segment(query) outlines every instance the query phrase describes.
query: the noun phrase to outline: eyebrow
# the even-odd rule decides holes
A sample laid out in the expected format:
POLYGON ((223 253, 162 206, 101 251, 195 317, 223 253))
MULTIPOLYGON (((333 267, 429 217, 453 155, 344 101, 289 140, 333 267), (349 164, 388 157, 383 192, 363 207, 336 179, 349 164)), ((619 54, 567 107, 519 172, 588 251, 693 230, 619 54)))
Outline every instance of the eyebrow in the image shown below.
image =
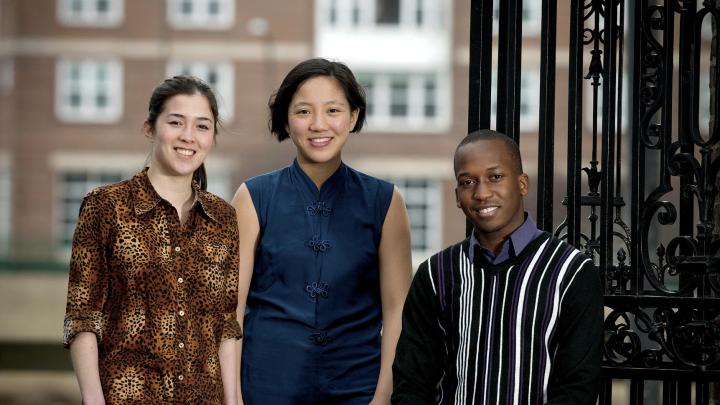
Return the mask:
MULTIPOLYGON (((344 102, 337 100, 330 100, 323 103, 321 104, 325 105, 336 104, 344 106, 348 104, 344 102)), ((312 105, 312 103, 305 101, 299 101, 294 104, 291 104, 291 107, 294 107, 306 105, 312 105)))
MULTIPOLYGON (((168 113, 168 116, 176 117, 185 119, 186 117, 185 115, 178 113, 168 113)), ((211 119, 203 116, 201 116, 196 119, 201 120, 213 121, 211 119)))

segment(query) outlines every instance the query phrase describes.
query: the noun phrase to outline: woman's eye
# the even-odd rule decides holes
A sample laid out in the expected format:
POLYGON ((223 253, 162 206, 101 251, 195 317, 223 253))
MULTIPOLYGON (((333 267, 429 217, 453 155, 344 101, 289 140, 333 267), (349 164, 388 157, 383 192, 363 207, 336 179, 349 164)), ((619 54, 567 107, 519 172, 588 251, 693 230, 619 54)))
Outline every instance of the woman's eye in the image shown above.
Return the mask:
POLYGON ((182 124, 178 121, 171 121, 170 120, 169 125, 174 126, 178 126, 182 124))
POLYGON ((198 127, 202 130, 207 131, 205 130, 209 130, 209 126, 205 125, 199 125, 198 127))

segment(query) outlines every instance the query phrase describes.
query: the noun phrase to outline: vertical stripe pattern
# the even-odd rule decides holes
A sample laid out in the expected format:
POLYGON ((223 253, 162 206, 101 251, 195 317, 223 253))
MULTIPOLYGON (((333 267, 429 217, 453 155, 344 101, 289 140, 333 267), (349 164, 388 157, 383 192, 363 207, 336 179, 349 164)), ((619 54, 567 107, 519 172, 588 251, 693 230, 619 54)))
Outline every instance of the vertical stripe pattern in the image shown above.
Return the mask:
POLYGON ((430 281, 441 312, 438 322, 443 333, 449 334, 445 349, 449 359, 446 372, 438 385, 437 403, 459 405, 539 404, 546 400, 551 366, 557 343, 554 337, 562 308, 563 296, 582 267, 590 260, 573 247, 545 233, 529 245, 517 256, 503 263, 495 265, 489 264, 478 254, 473 258, 468 257, 468 241, 452 246, 433 256, 427 262, 430 281))

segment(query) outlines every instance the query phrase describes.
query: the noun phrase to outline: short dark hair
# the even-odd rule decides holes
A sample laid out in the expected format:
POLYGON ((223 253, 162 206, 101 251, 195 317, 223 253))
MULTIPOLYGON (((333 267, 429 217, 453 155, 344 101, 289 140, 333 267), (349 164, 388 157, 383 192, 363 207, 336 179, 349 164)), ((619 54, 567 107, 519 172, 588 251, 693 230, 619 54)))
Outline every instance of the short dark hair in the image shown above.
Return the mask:
POLYGON ((514 169, 518 169, 518 173, 523 173, 522 160, 518 144, 513 139, 506 135, 497 131, 489 129, 480 129, 472 132, 462 139, 455 151, 454 158, 454 170, 457 175, 457 158, 458 150, 464 146, 478 141, 489 140, 497 140, 502 141, 505 145, 507 150, 510 154, 513 161, 516 165, 514 169))
POLYGON ((327 76, 335 78, 343 90, 350 106, 351 110, 358 110, 357 120, 351 132, 359 132, 364 124, 366 112, 366 97, 363 88, 357 81, 351 70, 343 63, 320 58, 316 58, 303 61, 294 67, 285 77, 277 91, 271 97, 268 104, 270 111, 269 129, 277 138, 281 142, 289 137, 287 130, 288 120, 288 109, 293 96, 302 83, 311 78, 319 76, 327 76))
MULTIPOLYGON (((214 93, 209 85, 202 80, 196 77, 188 75, 180 75, 166 79, 154 88, 148 103, 148 114, 146 120, 147 125, 154 131, 156 127, 156 122, 159 116, 164 110, 166 102, 171 98, 178 95, 189 95, 200 94, 206 98, 210 107, 213 117, 214 135, 216 136, 218 132, 219 119, 218 104, 214 93)), ((199 185, 202 190, 206 190, 207 186, 207 178, 204 163, 193 173, 193 178, 199 185)))

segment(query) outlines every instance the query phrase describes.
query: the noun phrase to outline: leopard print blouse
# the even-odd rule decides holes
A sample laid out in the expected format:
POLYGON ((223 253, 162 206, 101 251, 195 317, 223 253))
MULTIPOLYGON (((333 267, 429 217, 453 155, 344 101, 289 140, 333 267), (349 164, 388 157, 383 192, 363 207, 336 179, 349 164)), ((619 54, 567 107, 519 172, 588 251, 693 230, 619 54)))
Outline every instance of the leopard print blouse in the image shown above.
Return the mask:
POLYGON ((98 341, 100 378, 107 404, 127 403, 148 404, 184 403, 189 404, 222 403, 223 393, 218 351, 221 340, 241 337, 242 333, 236 318, 238 272, 238 230, 234 209, 220 198, 201 190, 194 184, 196 200, 184 225, 180 223, 175 209, 153 189, 145 169, 129 180, 96 189, 87 195, 83 201, 73 240, 64 331, 64 346, 68 347, 78 332, 94 332, 98 341))

